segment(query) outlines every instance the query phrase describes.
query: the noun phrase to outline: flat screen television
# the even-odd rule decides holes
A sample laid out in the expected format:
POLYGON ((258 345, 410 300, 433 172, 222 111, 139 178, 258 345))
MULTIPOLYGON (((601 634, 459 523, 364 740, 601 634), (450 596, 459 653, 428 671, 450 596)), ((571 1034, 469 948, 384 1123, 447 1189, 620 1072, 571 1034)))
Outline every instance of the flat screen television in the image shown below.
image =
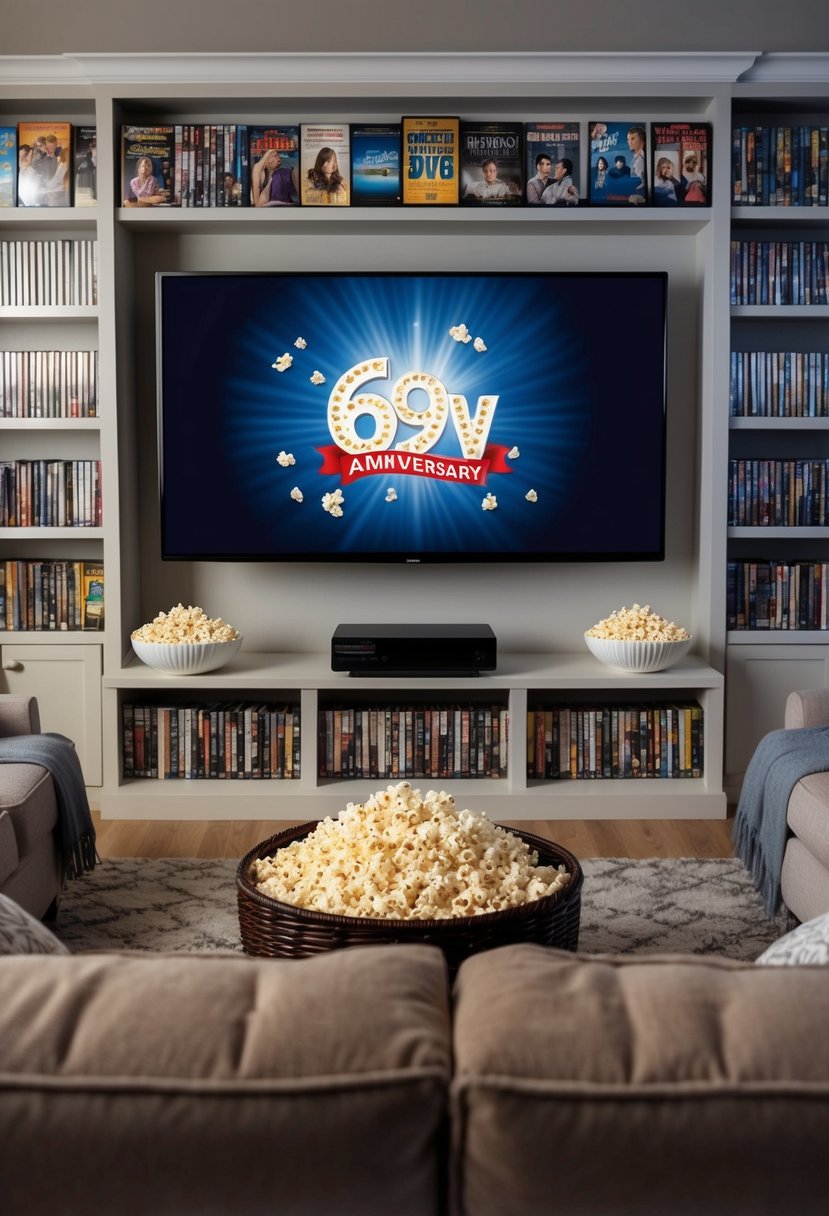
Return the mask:
POLYGON ((159 273, 156 286, 162 555, 171 560, 494 562, 659 560, 665 556, 665 344, 667 276, 664 272, 425 272, 159 273))

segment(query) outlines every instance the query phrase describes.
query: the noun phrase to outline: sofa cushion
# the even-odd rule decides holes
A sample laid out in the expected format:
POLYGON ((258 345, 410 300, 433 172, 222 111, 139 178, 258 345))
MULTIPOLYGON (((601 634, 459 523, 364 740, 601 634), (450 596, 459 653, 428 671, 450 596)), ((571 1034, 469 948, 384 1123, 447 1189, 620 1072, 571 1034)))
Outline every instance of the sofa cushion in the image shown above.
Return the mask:
POLYGON ((65 945, 61 942, 39 921, 32 916, 13 900, 0 892, 0 955, 63 954, 69 953, 65 945))
POLYGON ((829 871, 829 772, 806 775, 796 783, 790 796, 787 809, 787 821, 792 830, 815 857, 829 871))
POLYGON ((0 784, 0 808, 7 810, 13 823, 20 857, 25 857, 40 838, 52 832, 58 821, 56 796, 51 776, 47 770, 38 765, 30 764, 4 763, 2 767, 2 780, 0 784))
POLYGON ((829 912, 800 925, 770 945, 756 960, 757 964, 770 965, 794 965, 807 964, 829 966, 829 912))
POLYGON ((440 1160, 450 1063, 448 987, 444 956, 435 946, 404 946, 350 948, 302 961, 252 959, 242 955, 77 955, 66 958, 0 958, 0 1126, 4 1127, 3 1216, 43 1213, 129 1212, 133 1216, 224 1216, 233 1211, 349 1216, 427 1216, 438 1211, 440 1160))
POLYGON ((530 944, 497 949, 466 960, 456 982, 452 1182, 456 1211, 466 1216, 531 1216, 559 1204, 571 1216, 624 1210, 642 1216, 698 1216, 702 1212, 728 1212, 730 1216, 770 1216, 781 1209, 807 1216, 826 1211, 825 1147, 829 1133, 829 969, 814 967, 779 970, 700 956, 580 957, 530 944))

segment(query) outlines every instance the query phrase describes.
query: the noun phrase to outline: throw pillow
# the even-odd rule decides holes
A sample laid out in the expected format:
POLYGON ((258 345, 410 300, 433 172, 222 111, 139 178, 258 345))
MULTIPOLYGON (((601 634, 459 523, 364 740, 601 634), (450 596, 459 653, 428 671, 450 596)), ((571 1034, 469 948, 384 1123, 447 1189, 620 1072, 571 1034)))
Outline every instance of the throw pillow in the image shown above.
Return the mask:
POLYGON ((0 894, 0 955, 25 954, 69 954, 67 947, 54 936, 47 927, 7 896, 0 894))
POLYGON ((814 964, 829 965, 829 912, 800 925, 790 932, 771 944, 756 960, 757 964, 772 965, 814 964))

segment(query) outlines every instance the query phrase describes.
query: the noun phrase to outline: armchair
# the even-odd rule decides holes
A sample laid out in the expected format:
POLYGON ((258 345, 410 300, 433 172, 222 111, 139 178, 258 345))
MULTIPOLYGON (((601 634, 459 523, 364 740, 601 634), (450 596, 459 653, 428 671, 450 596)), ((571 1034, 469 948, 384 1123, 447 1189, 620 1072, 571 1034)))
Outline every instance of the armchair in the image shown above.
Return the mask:
MULTIPOLYGON (((38 918, 55 915, 57 909, 62 879, 58 836, 59 826, 56 793, 52 777, 47 769, 32 763, 2 763, 0 767, 0 891, 38 918)), ((10 694, 0 694, 0 737, 39 734, 41 730, 37 698, 10 694)))
MULTIPOLYGON (((801 778, 794 786, 787 807, 787 827, 788 833, 781 874, 781 890, 783 902, 794 917, 803 923, 829 911, 829 771, 813 773, 801 778)), ((784 724, 786 729, 829 726, 829 688, 792 692, 787 699, 784 724)))

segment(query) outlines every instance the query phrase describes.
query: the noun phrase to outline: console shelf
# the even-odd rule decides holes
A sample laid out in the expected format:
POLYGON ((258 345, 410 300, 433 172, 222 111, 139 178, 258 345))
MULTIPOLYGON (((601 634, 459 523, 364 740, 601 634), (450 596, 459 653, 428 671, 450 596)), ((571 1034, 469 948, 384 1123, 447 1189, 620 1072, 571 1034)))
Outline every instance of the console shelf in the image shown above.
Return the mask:
POLYGON ((312 820, 342 810, 348 801, 363 799, 389 779, 324 780, 317 777, 317 711, 321 704, 400 701, 506 701, 509 713, 508 776, 467 780, 412 778, 422 789, 439 784, 465 805, 501 820, 585 818, 724 818, 727 806, 718 781, 721 755, 717 724, 722 716, 723 676, 693 655, 666 672, 638 675, 609 670, 588 654, 503 654, 496 672, 466 679, 453 677, 355 677, 331 671, 328 654, 243 652, 227 667, 205 676, 171 677, 131 660, 116 675, 104 675, 104 719, 109 736, 106 747, 119 751, 120 709, 125 700, 177 703, 245 696, 299 701, 302 725, 301 778, 288 780, 125 780, 100 794, 101 813, 111 818, 312 820), (574 699, 609 704, 641 700, 666 701, 691 698, 700 702, 705 714, 705 771, 700 779, 527 780, 527 704, 543 699, 568 702, 574 699))

